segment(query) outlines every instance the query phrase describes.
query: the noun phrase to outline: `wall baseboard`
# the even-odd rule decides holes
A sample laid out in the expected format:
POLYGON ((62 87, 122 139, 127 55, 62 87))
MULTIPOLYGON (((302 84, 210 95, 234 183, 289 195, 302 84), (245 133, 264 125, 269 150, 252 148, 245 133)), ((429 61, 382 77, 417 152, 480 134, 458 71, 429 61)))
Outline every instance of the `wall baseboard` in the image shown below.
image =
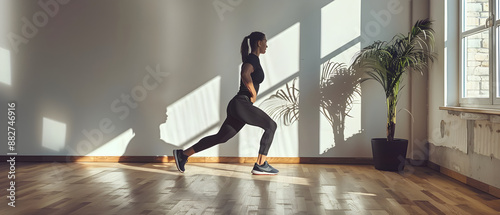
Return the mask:
MULTIPOLYGON (((163 163, 174 162, 173 156, 16 156, 16 161, 19 162, 120 162, 143 163, 163 163)), ((270 163, 293 164, 349 164, 368 165, 373 163, 371 158, 334 157, 268 157, 267 159, 270 163)), ((190 157, 188 162, 197 163, 254 163, 257 158, 255 157, 190 157)), ((0 159, 4 160, 8 160, 9 156, 0 156, 0 159)))
POLYGON ((427 167, 428 165, 428 161, 426 160, 416 160, 407 158, 407 164, 411 165, 412 166, 423 167, 427 167))
POLYGON ((449 169, 441 166, 437 164, 430 161, 428 161, 428 167, 437 171, 460 182, 482 191, 494 196, 498 198, 500 198, 500 188, 495 187, 479 181, 475 179, 471 178, 449 169))

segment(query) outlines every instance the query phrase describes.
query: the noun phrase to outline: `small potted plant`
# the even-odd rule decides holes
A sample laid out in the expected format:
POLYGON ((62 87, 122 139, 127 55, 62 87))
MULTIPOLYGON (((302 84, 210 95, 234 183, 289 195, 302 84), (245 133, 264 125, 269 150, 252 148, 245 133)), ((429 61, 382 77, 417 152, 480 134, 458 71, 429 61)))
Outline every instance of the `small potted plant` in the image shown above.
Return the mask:
POLYGON ((365 71, 369 78, 364 80, 372 79, 377 81, 384 89, 387 107, 387 138, 372 138, 372 145, 373 160, 375 169, 391 171, 402 171, 406 162, 406 155, 408 144, 408 140, 394 138, 396 125, 396 118, 398 98, 400 91, 402 88, 401 83, 406 73, 411 70, 422 73, 426 71, 430 60, 436 59, 433 51, 434 43, 434 31, 432 28, 432 22, 428 19, 424 19, 416 22, 407 35, 401 34, 395 35, 391 41, 377 41, 361 50, 354 58, 353 67, 365 71))

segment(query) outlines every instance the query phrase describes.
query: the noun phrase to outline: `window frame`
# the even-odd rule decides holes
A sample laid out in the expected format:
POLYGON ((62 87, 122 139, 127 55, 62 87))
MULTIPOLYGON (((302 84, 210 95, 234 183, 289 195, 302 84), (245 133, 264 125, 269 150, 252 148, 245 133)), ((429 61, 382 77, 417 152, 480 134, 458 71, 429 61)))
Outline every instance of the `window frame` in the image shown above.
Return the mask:
POLYGON ((494 8, 497 8, 497 12, 493 12, 493 24, 492 29, 494 38, 492 38, 493 51, 492 62, 494 62, 493 72, 495 80, 494 80, 492 84, 493 86, 493 105, 500 105, 500 49, 500 16, 497 14, 500 14, 500 1, 498 0, 497 1, 493 1, 495 5, 494 4, 494 8))
POLYGON ((497 57, 500 48, 497 45, 500 36, 498 30, 500 27, 500 22, 495 15, 498 11, 497 3, 500 3, 500 0, 489 0, 490 15, 493 23, 491 27, 487 27, 486 25, 482 25, 475 28, 464 31, 466 22, 466 11, 465 4, 467 0, 461 0, 459 7, 460 12, 459 15, 459 54, 460 58, 459 69, 459 105, 466 107, 480 107, 482 106, 500 108, 500 99, 498 94, 500 90, 497 88, 500 72, 497 72, 499 67, 498 66, 500 60, 497 57), (464 78, 465 71, 464 71, 466 63, 465 59, 466 55, 465 39, 469 36, 483 32, 489 30, 489 98, 468 98, 464 97, 465 93, 464 91, 465 77, 464 78))

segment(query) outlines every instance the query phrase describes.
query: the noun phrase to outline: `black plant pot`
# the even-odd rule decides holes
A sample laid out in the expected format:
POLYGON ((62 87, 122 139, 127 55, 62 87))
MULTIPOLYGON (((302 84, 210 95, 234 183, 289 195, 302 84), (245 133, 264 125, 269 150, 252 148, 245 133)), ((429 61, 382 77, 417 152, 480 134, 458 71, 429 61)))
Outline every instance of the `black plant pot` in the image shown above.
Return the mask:
POLYGON ((406 160, 406 156, 408 145, 408 140, 404 139, 395 139, 391 142, 388 142, 386 138, 374 138, 371 140, 372 146, 373 161, 375 168, 379 170, 392 171, 403 171, 405 166, 406 160))

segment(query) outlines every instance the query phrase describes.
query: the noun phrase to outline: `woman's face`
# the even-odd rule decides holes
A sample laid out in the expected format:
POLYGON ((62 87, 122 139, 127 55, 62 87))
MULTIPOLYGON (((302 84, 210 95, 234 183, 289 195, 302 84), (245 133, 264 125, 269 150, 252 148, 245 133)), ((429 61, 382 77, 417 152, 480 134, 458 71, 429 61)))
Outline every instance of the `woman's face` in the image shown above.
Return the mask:
POLYGON ((262 40, 258 41, 260 53, 263 54, 265 54, 268 46, 267 45, 267 39, 265 38, 262 40))

